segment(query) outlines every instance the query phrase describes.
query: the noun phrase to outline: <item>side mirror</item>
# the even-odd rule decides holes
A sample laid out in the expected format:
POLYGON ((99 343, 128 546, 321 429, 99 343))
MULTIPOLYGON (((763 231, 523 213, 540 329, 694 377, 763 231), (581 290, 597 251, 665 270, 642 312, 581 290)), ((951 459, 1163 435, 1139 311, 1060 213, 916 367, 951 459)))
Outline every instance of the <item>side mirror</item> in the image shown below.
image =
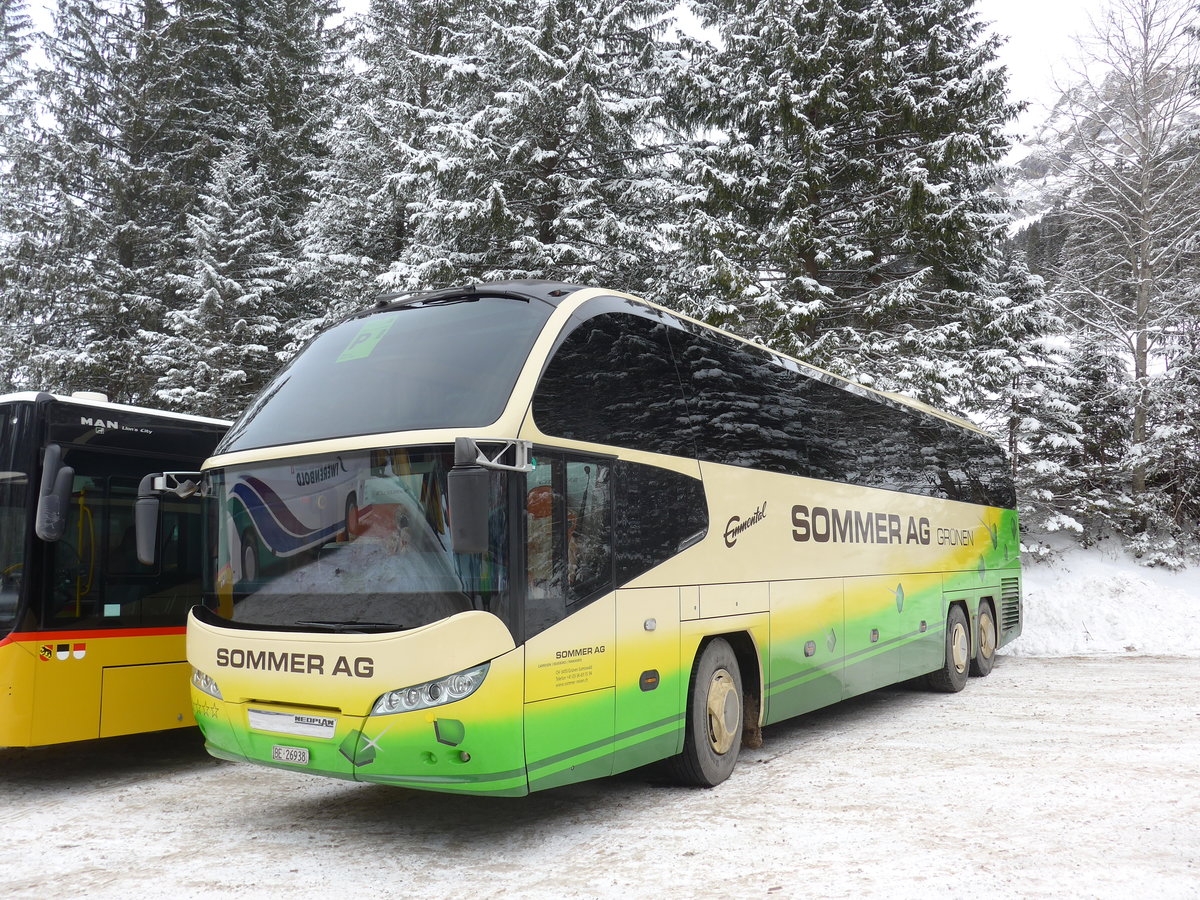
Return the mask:
POLYGON ((47 542, 56 542, 61 539, 66 527, 67 510, 69 505, 74 476, 74 468, 62 465, 62 454, 61 447, 55 444, 47 445, 44 455, 39 499, 36 515, 35 532, 38 537, 47 542))
POLYGON ((448 472, 448 500, 452 550, 457 553, 482 553, 487 551, 489 534, 490 477, 487 470, 479 466, 456 466, 448 472))
POLYGON ((154 488, 154 480, 161 476, 156 472, 143 477, 139 485, 137 498, 134 505, 134 517, 137 558, 143 565, 152 566, 156 564, 157 548, 157 535, 160 503, 158 495, 154 488))
POLYGON ((492 458, 485 454, 474 439, 460 437, 455 440, 454 467, 448 472, 448 499, 452 549, 459 553, 482 553, 488 550, 491 492, 489 471, 528 473, 534 469, 531 460, 531 442, 523 440, 507 441, 492 458), (500 463, 501 459, 511 447, 516 464, 500 463))

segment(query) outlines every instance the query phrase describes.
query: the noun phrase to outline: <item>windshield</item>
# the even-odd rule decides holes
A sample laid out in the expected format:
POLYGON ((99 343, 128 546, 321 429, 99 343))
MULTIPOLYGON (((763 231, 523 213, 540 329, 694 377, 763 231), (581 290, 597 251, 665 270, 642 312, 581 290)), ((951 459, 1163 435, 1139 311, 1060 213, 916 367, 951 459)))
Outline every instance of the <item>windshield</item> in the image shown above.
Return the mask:
POLYGON ((212 494, 217 506, 217 600, 221 614, 243 624, 309 631, 363 632, 411 629, 467 610, 480 609, 496 613, 511 627, 507 568, 508 536, 507 481, 503 473, 492 473, 490 551, 482 554, 458 554, 450 550, 447 502, 447 474, 453 462, 452 447, 398 448, 295 459, 221 470, 210 474, 212 494))
POLYGON ((16 622, 23 571, 25 541, 28 521, 27 508, 28 486, 29 480, 18 445, 19 425, 18 406, 0 406, 0 635, 7 634, 16 622))
POLYGON ((524 362, 554 307, 539 301, 485 296, 395 308, 341 323, 318 336, 258 395, 228 434, 217 453, 331 438, 432 428, 484 426, 500 417, 524 362))

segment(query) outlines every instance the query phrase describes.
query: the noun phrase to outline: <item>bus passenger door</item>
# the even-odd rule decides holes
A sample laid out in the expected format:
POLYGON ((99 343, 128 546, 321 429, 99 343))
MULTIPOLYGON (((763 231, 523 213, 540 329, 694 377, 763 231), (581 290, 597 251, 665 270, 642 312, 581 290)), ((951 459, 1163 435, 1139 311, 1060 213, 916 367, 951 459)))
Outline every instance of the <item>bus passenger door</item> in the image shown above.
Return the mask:
POLYGON ((525 743, 529 788, 533 791, 611 774, 613 763, 615 646, 609 461, 538 453, 536 467, 527 477, 526 514, 526 544, 527 586, 524 616, 526 636, 525 743))

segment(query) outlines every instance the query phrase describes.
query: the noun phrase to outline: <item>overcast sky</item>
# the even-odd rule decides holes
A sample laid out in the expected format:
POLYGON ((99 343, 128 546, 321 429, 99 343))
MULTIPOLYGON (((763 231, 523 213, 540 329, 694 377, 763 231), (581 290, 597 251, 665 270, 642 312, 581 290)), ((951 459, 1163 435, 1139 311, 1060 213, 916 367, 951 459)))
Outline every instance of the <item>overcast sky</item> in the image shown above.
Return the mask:
POLYGON ((1053 87, 1055 75, 1064 82, 1070 80, 1070 72, 1064 60, 1077 56, 1073 36, 1087 34, 1091 31, 1090 17, 1098 18, 1105 5, 1104 0, 978 0, 976 7, 982 20, 992 22, 994 31, 1009 38, 1000 51, 1001 62, 1008 67, 1010 88, 1014 99, 1046 104, 1055 101, 1057 94, 1053 87))

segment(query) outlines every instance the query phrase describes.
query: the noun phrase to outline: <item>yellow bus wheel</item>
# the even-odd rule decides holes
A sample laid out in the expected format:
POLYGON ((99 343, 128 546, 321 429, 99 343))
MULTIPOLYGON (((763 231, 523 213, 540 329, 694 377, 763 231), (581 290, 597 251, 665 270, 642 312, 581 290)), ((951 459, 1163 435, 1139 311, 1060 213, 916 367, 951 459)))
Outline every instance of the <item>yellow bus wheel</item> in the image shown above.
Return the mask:
POLYGON ((717 638, 705 645, 694 666, 690 683, 686 715, 683 753, 671 760, 671 768, 677 779, 685 784, 712 787, 726 780, 732 772, 741 746, 743 725, 742 684, 737 659, 725 639, 717 638))
POLYGON ((928 686, 935 691, 944 692, 959 692, 965 687, 970 663, 971 638, 967 618, 960 605, 950 606, 947 618, 945 634, 945 654, 943 667, 926 676, 928 686))
POLYGON ((971 662, 970 669, 971 674, 978 677, 988 676, 993 667, 997 645, 996 624, 991 604, 985 601, 980 603, 977 616, 978 625, 977 632, 977 651, 971 662))

